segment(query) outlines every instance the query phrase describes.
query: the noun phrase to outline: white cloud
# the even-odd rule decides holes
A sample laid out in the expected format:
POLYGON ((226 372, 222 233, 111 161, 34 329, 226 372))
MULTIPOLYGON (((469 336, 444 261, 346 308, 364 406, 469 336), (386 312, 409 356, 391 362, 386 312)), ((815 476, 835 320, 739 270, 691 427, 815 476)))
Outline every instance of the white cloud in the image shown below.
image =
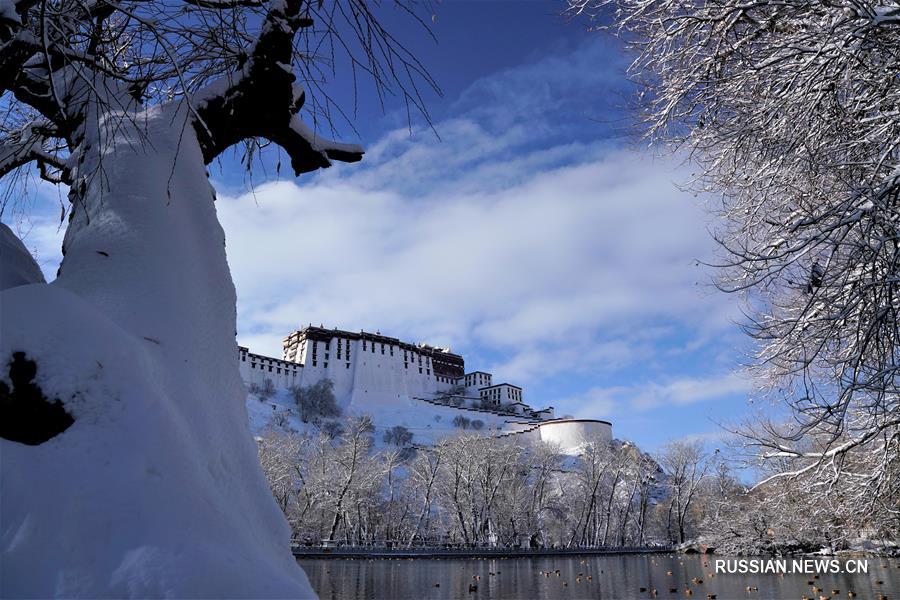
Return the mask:
POLYGON ((662 382, 652 381, 626 386, 596 387, 573 398, 566 398, 560 403, 569 406, 578 406, 578 416, 623 414, 635 411, 644 412, 663 406, 678 406, 682 407, 715 400, 725 400, 735 396, 749 395, 754 388, 752 380, 739 373, 727 373, 722 375, 693 378, 689 377, 677 378, 662 382))
MULTIPOLYGON (((722 325, 721 308, 693 285, 703 277, 692 261, 709 251, 701 213, 669 183, 675 171, 628 151, 613 151, 588 163, 531 173, 521 171, 518 184, 491 191, 455 192, 449 189, 419 198, 358 185, 352 175, 339 180, 324 180, 305 186, 284 182, 260 186, 253 196, 221 197, 217 205, 227 233, 229 258, 238 288, 242 333, 270 332, 273 341, 262 349, 274 353, 281 335, 307 321, 350 328, 374 329, 454 345, 473 343, 513 353, 510 362, 496 367, 519 379, 540 366, 540 352, 586 353, 605 363, 627 360, 634 330, 655 320, 672 320, 702 328, 722 325), (597 334, 609 339, 597 345, 597 334)), ((565 367, 567 360, 548 360, 544 366, 546 375, 565 367)))

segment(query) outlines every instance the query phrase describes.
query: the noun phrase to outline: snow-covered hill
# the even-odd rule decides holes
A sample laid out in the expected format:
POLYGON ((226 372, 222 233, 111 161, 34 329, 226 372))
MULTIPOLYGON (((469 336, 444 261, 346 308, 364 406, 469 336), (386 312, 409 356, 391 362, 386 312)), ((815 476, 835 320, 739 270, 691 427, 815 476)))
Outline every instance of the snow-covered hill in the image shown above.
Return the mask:
MULTIPOLYGON (((382 444, 382 433, 396 426, 406 427, 413 435, 412 445, 431 445, 443 438, 458 435, 463 430, 452 422, 458 415, 473 421, 481 421, 483 425, 478 430, 486 434, 515 431, 530 428, 534 424, 513 416, 503 416, 486 411, 441 405, 424 399, 409 398, 387 405, 361 405, 352 402, 344 411, 342 417, 368 415, 376 428, 375 443, 382 444)), ((299 433, 318 430, 312 423, 303 423, 295 401, 290 391, 282 389, 270 396, 261 398, 258 394, 248 393, 246 405, 252 433, 258 437, 270 428, 290 433, 299 433)))

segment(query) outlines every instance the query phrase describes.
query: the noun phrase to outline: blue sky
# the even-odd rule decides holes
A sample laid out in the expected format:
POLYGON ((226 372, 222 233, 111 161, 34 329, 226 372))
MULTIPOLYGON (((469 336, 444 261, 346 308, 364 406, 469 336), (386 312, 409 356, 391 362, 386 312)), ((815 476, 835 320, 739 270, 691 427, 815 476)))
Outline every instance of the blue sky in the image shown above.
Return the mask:
MULTIPOLYGON (((344 139, 363 142, 368 152, 363 162, 296 179, 282 174, 278 181, 258 170, 250 193, 232 158, 213 171, 230 262, 238 291, 239 341, 257 352, 280 356, 280 339, 290 330, 309 322, 353 330, 376 330, 408 340, 448 345, 465 356, 468 368, 493 371, 495 378, 524 386, 526 403, 556 406, 557 413, 612 420, 616 437, 632 439, 650 451, 675 438, 717 439, 717 421, 733 422, 748 410, 749 381, 735 372, 750 346, 733 322, 739 318, 737 300, 710 287, 711 271, 697 264, 717 252, 708 231, 716 226, 696 198, 675 186, 688 180, 691 166, 644 147, 630 135, 629 86, 623 72, 628 61, 614 41, 558 16, 562 3, 512 0, 502 2, 452 1, 435 4, 434 42, 407 21, 389 19, 430 70, 445 94, 426 96, 438 136, 417 120, 409 131, 402 104, 392 97, 383 110, 363 94, 356 115, 358 137, 351 133, 344 139)), ((58 204, 46 200, 17 227, 51 278, 59 261, 58 204)), ((338 100, 350 98, 348 84, 333 88, 338 100)))

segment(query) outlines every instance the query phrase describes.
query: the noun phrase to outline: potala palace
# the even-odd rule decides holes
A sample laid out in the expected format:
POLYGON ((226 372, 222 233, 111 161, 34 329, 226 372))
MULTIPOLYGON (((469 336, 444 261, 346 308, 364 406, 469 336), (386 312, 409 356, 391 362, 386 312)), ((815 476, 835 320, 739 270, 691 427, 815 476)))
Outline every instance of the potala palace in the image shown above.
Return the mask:
POLYGON ((283 341, 282 359, 255 354, 245 347, 239 347, 240 373, 246 385, 265 385, 268 379, 277 390, 313 385, 323 379, 331 379, 338 405, 347 413, 369 413, 377 425, 384 427, 399 425, 407 427, 421 443, 429 443, 452 432, 454 418, 460 415, 483 424, 483 433, 491 435, 517 435, 527 439, 556 442, 566 452, 576 452, 587 440, 612 439, 611 424, 606 421, 587 419, 555 418, 553 407, 535 409, 525 402, 522 388, 509 383, 495 383, 492 374, 482 371, 466 371, 464 358, 448 349, 422 343, 412 344, 378 333, 352 332, 309 325, 289 334, 283 341))

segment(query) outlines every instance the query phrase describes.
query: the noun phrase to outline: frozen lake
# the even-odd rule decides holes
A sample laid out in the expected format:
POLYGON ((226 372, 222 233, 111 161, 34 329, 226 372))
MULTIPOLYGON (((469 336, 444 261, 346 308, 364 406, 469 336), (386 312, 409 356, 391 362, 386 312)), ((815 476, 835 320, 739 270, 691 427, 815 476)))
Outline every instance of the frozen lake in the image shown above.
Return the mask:
POLYGON ((389 600, 461 599, 546 600, 610 598, 614 599, 651 598, 650 590, 657 589, 657 598, 705 598, 714 593, 719 600, 789 598, 848 598, 851 591, 860 599, 877 599, 881 593, 894 600, 900 592, 900 559, 867 558, 869 574, 821 573, 815 579, 812 574, 719 574, 710 578, 717 556, 645 555, 492 559, 402 559, 398 560, 344 559, 307 559, 299 560, 321 600, 385 599, 389 600), (470 584, 477 585, 477 591, 469 591, 470 584), (813 585, 824 591, 813 592, 813 585))

